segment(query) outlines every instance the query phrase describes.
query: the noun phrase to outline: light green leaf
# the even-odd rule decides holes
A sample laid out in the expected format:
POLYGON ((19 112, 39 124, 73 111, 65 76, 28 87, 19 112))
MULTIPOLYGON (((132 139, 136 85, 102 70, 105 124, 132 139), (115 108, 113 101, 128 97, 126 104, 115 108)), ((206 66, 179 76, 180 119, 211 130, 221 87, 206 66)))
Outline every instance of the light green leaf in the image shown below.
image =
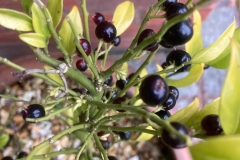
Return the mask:
POLYGON ((20 34, 19 37, 21 40, 32 46, 40 48, 45 48, 46 46, 46 37, 43 35, 39 33, 26 33, 24 34, 20 34))
POLYGON ((2 134, 0 137, 0 149, 1 149, 6 146, 6 145, 8 142, 10 138, 11 137, 7 134, 2 134))
POLYGON ((168 118, 168 121, 173 121, 171 122, 175 121, 185 124, 198 112, 200 104, 199 105, 199 101, 197 97, 196 97, 193 102, 189 105, 180 110, 168 118))
POLYGON ((0 8, 0 25, 1 25, 6 28, 19 31, 31 31, 33 30, 32 19, 27 15, 23 13, 13 10, 8 9, 0 8))
POLYGON ((234 40, 232 39, 230 43, 231 45, 231 56, 229 69, 226 77, 224 83, 221 94, 220 107, 220 113, 219 111, 220 119, 221 123, 225 134, 239 134, 240 132, 240 97, 239 99, 240 91, 240 84, 239 86, 240 78, 240 44, 234 40))
MULTIPOLYGON (((37 152, 36 155, 44 155, 50 152, 51 152, 52 148, 51 144, 47 145, 46 147, 46 145, 37 152)), ((40 160, 50 160, 50 158, 43 158, 40 160)))
POLYGON ((47 7, 48 10, 52 18, 53 26, 56 28, 58 25, 62 17, 63 9, 63 0, 48 0, 47 7))
MULTIPOLYGON (((153 134, 143 133, 141 134, 140 135, 135 141, 136 142, 143 141, 147 141, 151 139, 154 135, 153 134)), ((147 128, 145 129, 154 130, 151 126, 147 126, 149 127, 145 127, 147 128)))
MULTIPOLYGON (((75 52, 76 47, 74 43, 74 36, 70 27, 66 19, 64 19, 64 20, 61 27, 59 31, 59 36, 61 37, 62 43, 64 47, 69 54, 73 54, 74 50, 75 52)), ((83 31, 83 29, 81 19, 78 8, 75 6, 74 5, 71 11, 67 16, 70 18, 74 25, 78 35, 82 35, 83 31)))
MULTIPOLYGON (((53 80, 62 85, 63 86, 64 85, 62 80, 58 74, 47 74, 48 76, 49 77, 53 80)), ((44 65, 44 69, 48 70, 53 69, 53 68, 47 65, 44 65)))
POLYGON ((51 36, 50 31, 49 32, 47 21, 40 7, 35 3, 33 3, 31 9, 32 13, 32 17, 33 25, 35 32, 38 33, 43 34, 48 40, 51 36))
POLYGON ((125 1, 121 3, 117 6, 117 7, 114 12, 113 19, 113 23, 117 30, 117 36, 122 34, 131 24, 134 18, 135 9, 134 7, 134 3, 133 3, 130 1, 125 1))
POLYGON ((191 68, 188 74, 184 77, 180 79, 174 79, 166 78, 166 81, 168 85, 178 87, 185 87, 190 85, 194 83, 195 82, 197 82, 201 77, 203 73, 204 68, 203 66, 205 65, 201 64, 192 64, 191 68))
POLYGON ((218 57, 223 51, 227 46, 229 43, 235 29, 236 23, 235 18, 234 20, 230 25, 224 32, 214 43, 207 47, 201 50, 195 54, 193 56, 191 60, 192 63, 206 63, 210 62, 218 57))
MULTIPOLYGON (((163 68, 158 64, 156 64, 156 65, 158 72, 163 70, 163 68)), ((166 77, 166 73, 161 74, 159 75, 165 79, 166 77)))
POLYGON ((215 137, 199 143, 195 145, 189 147, 190 149, 191 154, 194 160, 239 160, 240 158, 239 146, 240 142, 240 137, 239 135, 235 135, 233 136, 221 136, 215 137))
POLYGON ((187 52, 192 56, 196 53, 202 49, 203 45, 203 43, 201 33, 202 24, 201 17, 200 13, 196 10, 193 13, 193 25, 194 23, 193 27, 194 33, 192 38, 185 44, 185 48, 186 52, 187 52))
POLYGON ((30 13, 30 9, 32 5, 33 1, 34 0, 21 0, 21 4, 24 10, 28 13, 30 13))
POLYGON ((144 68, 140 73, 139 75, 141 78, 147 75, 148 75, 148 73, 146 69, 144 68))
POLYGON ((121 70, 122 70, 126 72, 128 75, 128 63, 126 62, 122 65, 121 70))

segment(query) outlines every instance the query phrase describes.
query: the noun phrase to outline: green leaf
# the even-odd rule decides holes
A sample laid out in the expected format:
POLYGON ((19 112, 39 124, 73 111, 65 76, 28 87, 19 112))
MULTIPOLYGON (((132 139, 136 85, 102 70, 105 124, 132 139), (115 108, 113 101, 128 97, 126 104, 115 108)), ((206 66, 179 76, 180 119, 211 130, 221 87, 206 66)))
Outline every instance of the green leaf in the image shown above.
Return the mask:
POLYGON ((113 19, 113 23, 117 30, 117 36, 122 34, 131 24, 134 18, 135 9, 134 7, 134 3, 133 3, 130 1, 125 1, 121 3, 116 7, 116 8, 114 12, 113 19))
POLYGON ((195 145, 189 147, 190 149, 191 154, 194 160, 236 160, 240 159, 239 145, 240 143, 240 137, 239 135, 236 135, 232 136, 220 136, 208 139, 208 140, 201 142, 195 145))
POLYGON ((199 101, 198 98, 195 98, 193 102, 189 105, 180 110, 167 119, 169 121, 175 121, 185 124, 198 112, 200 104, 199 105, 199 101))
POLYGON ((21 4, 24 10, 28 13, 30 13, 30 9, 33 3, 33 0, 21 0, 21 4))
POLYGON ((39 33, 26 33, 24 34, 20 34, 19 37, 21 40, 32 46, 40 48, 45 48, 46 46, 46 37, 43 35, 39 33))
POLYGON ((234 40, 232 39, 230 43, 231 45, 231 56, 229 69, 226 77, 224 83, 221 94, 220 107, 219 113, 220 117, 220 120, 225 134, 239 134, 240 132, 240 97, 239 99, 240 92, 240 88, 239 84, 240 80, 240 44, 234 40))
MULTIPOLYGON (((140 136, 133 142, 146 141, 147 141, 151 139, 154 135, 153 134, 144 133, 140 134, 140 136)), ((154 130, 151 126, 147 126, 149 127, 145 127, 147 128, 145 129, 154 130)))
POLYGON ((53 26, 56 28, 60 22, 61 18, 62 18, 63 8, 63 0, 49 0, 47 4, 47 8, 52 18, 53 26))
POLYGON ((1 25, 6 28, 19 31, 32 31, 33 29, 32 21, 31 17, 23 13, 13 10, 0 8, 0 25, 1 25))
POLYGON ((234 20, 230 25, 224 32, 214 43, 207 47, 201 50, 195 54, 193 56, 191 60, 192 63, 206 63, 210 62, 218 57, 223 51, 227 46, 229 43, 235 29, 236 23, 235 18, 234 20))
MULTIPOLYGON (((45 146, 39 150, 36 154, 37 155, 44 155, 50 152, 51 152, 52 148, 51 144, 50 144, 46 146, 45 146)), ((44 159, 40 159, 43 160, 50 160, 50 158, 42 158, 44 159)))
MULTIPOLYGON (((163 68, 158 64, 156 64, 156 67, 158 72, 163 70, 163 68)), ((166 73, 161 74, 159 75, 165 79, 166 77, 166 73)))
MULTIPOLYGON (((61 37, 62 43, 64 47, 69 54, 73 54, 74 50, 75 52, 76 47, 74 43, 74 36, 70 27, 66 19, 64 19, 64 20, 61 27, 59 31, 59 36, 61 37)), ((78 35, 82 35, 83 31, 83 29, 81 19, 78 8, 75 6, 74 6, 71 11, 67 16, 70 18, 74 25, 78 35)))
POLYGON ((8 142, 10 138, 11 137, 7 134, 2 134, 0 137, 0 149, 1 149, 6 146, 6 145, 8 142))
MULTIPOLYGON (((64 85, 62 80, 58 74, 47 74, 48 78, 49 77, 56 82, 62 85, 63 86, 64 85)), ((48 70, 53 69, 55 69, 47 65, 44 65, 44 69, 48 70)))
POLYGON ((31 8, 32 14, 32 16, 33 26, 36 33, 38 33, 43 34, 48 40, 51 36, 50 31, 49 32, 47 21, 40 7, 35 3, 34 2, 31 8))
POLYGON ((203 64, 192 64, 191 68, 188 74, 184 77, 180 79, 174 79, 166 78, 166 80, 167 84, 172 86, 179 87, 185 87, 190 85, 193 84, 193 83, 198 81, 201 77, 203 73, 203 67, 204 69, 203 64))
POLYGON ((193 36, 190 41, 189 41, 185 44, 185 48, 186 52, 187 52, 192 56, 203 48, 203 43, 201 33, 202 24, 201 17, 200 13, 196 10, 193 13, 193 25, 194 23, 193 28, 194 32, 193 36))

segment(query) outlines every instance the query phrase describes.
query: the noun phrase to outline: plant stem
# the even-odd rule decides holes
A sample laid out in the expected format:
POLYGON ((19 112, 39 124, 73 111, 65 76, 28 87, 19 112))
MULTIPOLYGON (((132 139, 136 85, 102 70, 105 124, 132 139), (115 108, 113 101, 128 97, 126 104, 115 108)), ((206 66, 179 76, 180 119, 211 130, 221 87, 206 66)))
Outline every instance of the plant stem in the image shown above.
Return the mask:
POLYGON ((87 0, 82 0, 81 2, 81 6, 83 14, 84 26, 85 33, 86 35, 86 39, 90 42, 89 26, 88 22, 88 18, 89 14, 87 10, 86 1, 87 0))
POLYGON ((100 151, 103 158, 103 160, 108 160, 108 157, 106 151, 103 147, 99 139, 99 138, 96 133, 93 135, 97 146, 99 150, 100 151))

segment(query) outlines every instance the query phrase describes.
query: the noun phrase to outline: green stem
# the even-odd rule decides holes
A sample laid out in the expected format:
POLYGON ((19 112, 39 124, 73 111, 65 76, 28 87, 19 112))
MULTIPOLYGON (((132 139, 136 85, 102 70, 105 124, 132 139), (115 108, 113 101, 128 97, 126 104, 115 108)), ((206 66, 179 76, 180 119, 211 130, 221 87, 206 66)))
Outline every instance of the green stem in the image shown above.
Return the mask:
POLYGON ((88 18, 89 14, 87 10, 86 1, 87 0, 82 0, 81 6, 83 14, 84 26, 85 33, 86 35, 86 39, 90 42, 89 26, 88 22, 88 18))
POLYGON ((105 68, 106 62, 108 55, 109 51, 107 45, 107 43, 104 43, 104 51, 105 49, 104 59, 102 63, 102 67, 101 67, 103 71, 105 68))
POLYGON ((103 160, 108 160, 108 157, 106 151, 103 147, 99 139, 99 138, 96 133, 93 135, 97 146, 99 150, 100 151, 103 158, 103 160))

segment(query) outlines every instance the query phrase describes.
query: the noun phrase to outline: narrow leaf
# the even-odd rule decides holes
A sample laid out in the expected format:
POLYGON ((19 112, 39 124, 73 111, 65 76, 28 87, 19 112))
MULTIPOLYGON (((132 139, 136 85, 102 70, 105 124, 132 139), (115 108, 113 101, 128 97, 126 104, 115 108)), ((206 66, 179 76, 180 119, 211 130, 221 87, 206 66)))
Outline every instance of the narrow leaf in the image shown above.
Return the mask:
MULTIPOLYGON (((75 52, 76 47, 74 43, 74 36, 70 27, 66 19, 64 19, 64 20, 61 27, 59 31, 59 36, 61 37, 62 43, 64 47, 69 54, 73 54, 74 50, 75 52)), ((78 8, 75 6, 74 6, 71 11, 67 16, 70 18, 74 25, 78 35, 82 35, 83 31, 83 29, 81 19, 78 8)))
POLYGON ((32 46, 40 48, 45 48, 46 46, 46 37, 44 35, 37 33, 27 33, 25 34, 20 34, 19 37, 21 40, 32 46))
POLYGON ((33 1, 34 0, 21 0, 21 4, 23 8, 26 12, 26 13, 30 13, 30 9, 32 5, 33 1))
POLYGON ((240 132, 240 97, 239 99, 240 92, 240 88, 239 84, 240 80, 240 44, 236 42, 236 41, 232 39, 230 43, 231 45, 231 56, 229 69, 225 80, 224 83, 221 94, 220 107, 220 118, 223 129, 226 135, 227 134, 239 134, 240 132))
POLYGON ((194 55, 192 58, 191 62, 194 63, 206 63, 211 61, 217 58, 223 51, 227 46, 229 43, 235 29, 236 23, 235 18, 231 25, 224 31, 224 32, 214 43, 207 47, 201 50, 195 54, 194 55))
POLYGON ((167 78, 166 81, 168 84, 169 85, 177 87, 185 87, 190 85, 198 81, 201 77, 203 73, 203 67, 204 69, 203 64, 192 64, 191 68, 188 74, 184 77, 180 79, 173 79, 167 78))
POLYGON ((131 24, 134 18, 135 9, 134 7, 134 3, 133 3, 130 1, 125 1, 121 3, 117 6, 117 7, 114 12, 113 19, 113 23, 117 30, 117 36, 122 34, 131 24))
MULTIPOLYGON (((163 70, 163 68, 158 64, 156 64, 156 65, 158 72, 163 70)), ((166 73, 161 74, 159 75, 165 79, 166 77, 166 73)))
POLYGON ((0 8, 0 25, 1 25, 6 28, 19 31, 32 31, 33 29, 32 21, 31 17, 23 13, 13 10, 0 8))
MULTIPOLYGON (((140 134, 140 135, 135 141, 135 142, 144 141, 150 140, 154 135, 146 133, 144 133, 140 134)), ((149 127, 145 127, 147 128, 145 129, 154 130, 151 126, 147 126, 149 127)))
MULTIPOLYGON (((50 78, 63 86, 64 85, 63 82, 58 74, 47 74, 50 78)), ((44 65, 44 69, 48 70, 53 69, 53 68, 47 65, 44 65)))
MULTIPOLYGON (((50 144, 46 146, 45 146, 39 150, 36 154, 37 155, 44 155, 50 152, 51 152, 52 148, 51 144, 50 144)), ((40 160, 50 160, 50 158, 43 158, 40 160)))
POLYGON ((126 72, 127 75, 128 73, 128 63, 126 62, 122 65, 121 70, 126 72))
POLYGON ((62 17, 63 9, 63 0, 49 0, 47 4, 47 7, 50 14, 52 18, 53 26, 56 28, 58 25, 62 17))
POLYGON ((195 145, 189 147, 190 149, 191 154, 194 160, 236 160, 240 159, 239 145, 240 143, 240 137, 239 135, 236 135, 232 136, 222 136, 209 139, 206 141, 201 142, 195 145))
POLYGON ((8 142, 10 138, 11 137, 7 134, 2 134, 0 137, 0 149, 1 149, 6 146, 6 145, 8 142))

